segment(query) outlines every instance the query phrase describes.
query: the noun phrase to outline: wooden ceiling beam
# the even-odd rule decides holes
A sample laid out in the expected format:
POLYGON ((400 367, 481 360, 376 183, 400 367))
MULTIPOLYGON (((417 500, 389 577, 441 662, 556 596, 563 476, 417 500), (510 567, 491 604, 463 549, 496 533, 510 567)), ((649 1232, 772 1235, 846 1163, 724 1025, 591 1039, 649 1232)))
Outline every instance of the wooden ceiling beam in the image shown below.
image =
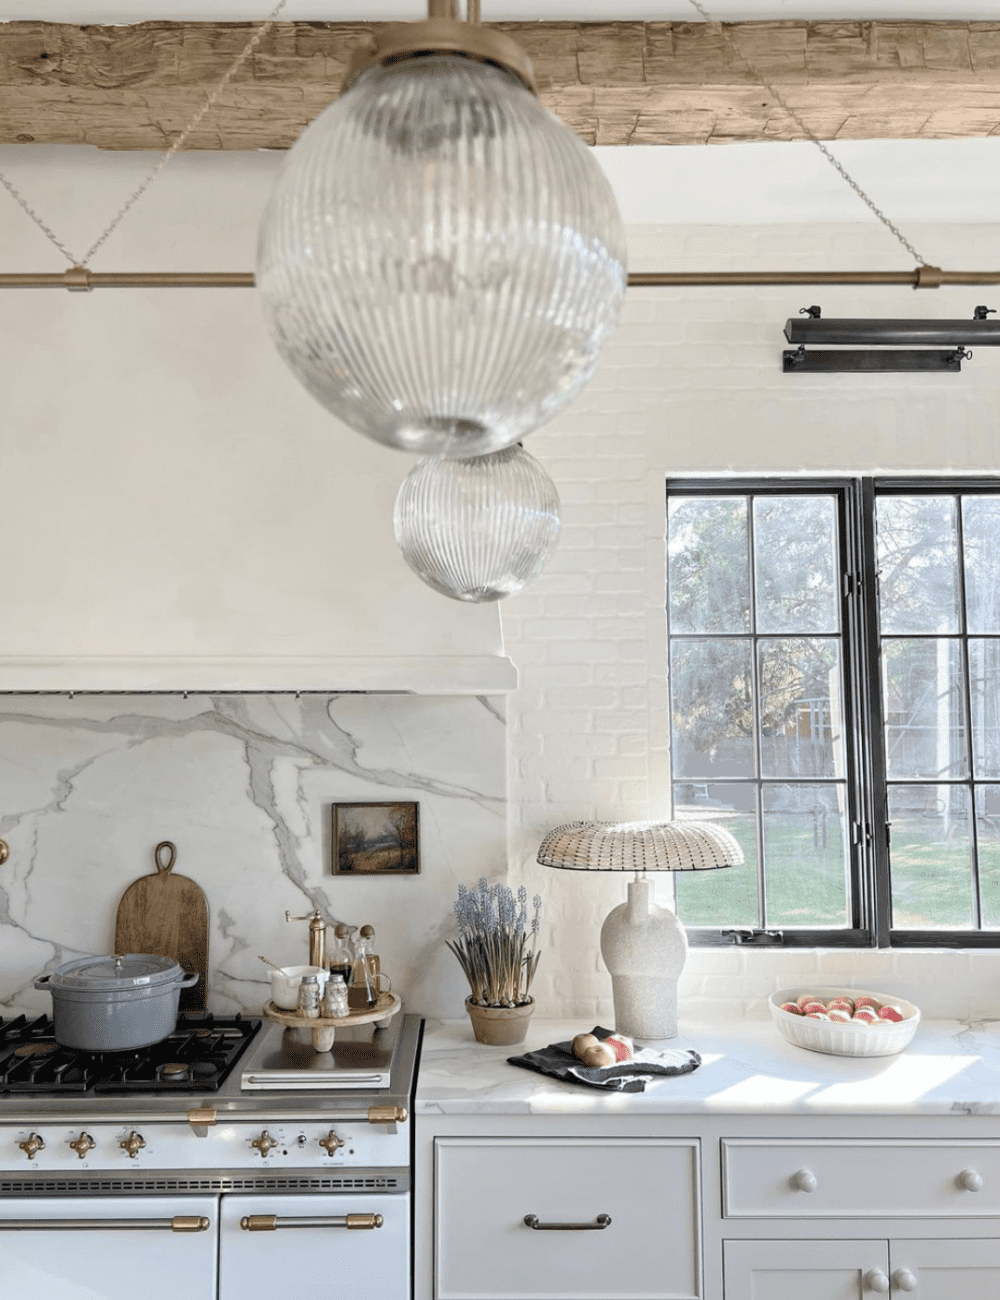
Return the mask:
MULTIPOLYGON (((778 21, 728 24, 730 36, 822 139, 926 139, 1000 135, 1000 22, 917 22, 778 21)), ((588 143, 606 145, 719 143, 803 139, 802 131, 736 56, 718 24, 617 22, 603 23, 536 22, 496 24, 524 47, 534 65, 543 102, 588 143)), ((105 149, 164 149, 181 132, 242 50, 254 27, 244 23, 148 22, 132 26, 82 26, 31 21, 0 24, 0 142, 92 144, 105 149)), ((186 144, 189 149, 285 149, 336 95, 353 48, 370 33, 372 23, 276 23, 186 144)))

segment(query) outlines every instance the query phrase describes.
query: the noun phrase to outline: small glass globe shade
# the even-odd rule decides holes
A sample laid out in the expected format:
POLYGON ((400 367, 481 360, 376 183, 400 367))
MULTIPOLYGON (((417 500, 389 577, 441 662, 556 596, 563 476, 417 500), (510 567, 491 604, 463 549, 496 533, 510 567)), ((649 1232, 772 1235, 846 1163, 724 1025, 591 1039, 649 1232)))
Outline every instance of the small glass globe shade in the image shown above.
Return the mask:
POLYGON ((422 455, 475 456, 507 447, 552 418, 586 383, 617 320, 627 281, 624 231, 611 187, 589 149, 509 72, 456 55, 430 55, 370 68, 308 127, 288 155, 260 227, 256 276, 264 313, 278 351, 313 396, 350 427, 386 445, 422 455))
POLYGON ((555 484, 540 464, 519 445, 480 457, 453 460, 442 456, 423 459, 409 473, 397 493, 393 522, 395 539, 407 564, 430 588, 453 599, 479 603, 495 601, 518 592, 541 572, 554 550, 560 529, 559 498, 555 484))

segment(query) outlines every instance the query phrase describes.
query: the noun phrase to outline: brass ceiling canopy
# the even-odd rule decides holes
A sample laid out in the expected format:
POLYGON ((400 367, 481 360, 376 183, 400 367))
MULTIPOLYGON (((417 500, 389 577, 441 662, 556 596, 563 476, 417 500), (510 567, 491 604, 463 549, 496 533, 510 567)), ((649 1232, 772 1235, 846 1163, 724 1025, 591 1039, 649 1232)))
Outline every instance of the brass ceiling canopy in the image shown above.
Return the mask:
POLYGON ((461 21, 454 18, 433 16, 423 21, 385 24, 372 39, 355 48, 342 88, 342 93, 350 88, 361 74, 372 66, 389 64, 413 57, 434 54, 457 54, 474 60, 499 66, 517 77, 531 93, 537 96, 538 90, 530 60, 518 44, 509 37, 497 31, 483 28, 479 23, 461 21))

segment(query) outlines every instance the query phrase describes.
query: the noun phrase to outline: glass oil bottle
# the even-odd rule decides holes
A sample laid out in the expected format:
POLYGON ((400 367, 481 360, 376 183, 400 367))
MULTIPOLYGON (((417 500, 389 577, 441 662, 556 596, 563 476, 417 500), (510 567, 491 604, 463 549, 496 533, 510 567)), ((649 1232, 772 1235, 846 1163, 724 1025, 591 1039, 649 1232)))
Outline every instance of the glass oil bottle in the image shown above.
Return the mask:
POLYGON ((368 938, 360 935, 353 943, 354 952, 348 989, 348 1003, 352 1012, 367 1011, 376 1005, 377 999, 376 982, 372 977, 369 963, 368 938))

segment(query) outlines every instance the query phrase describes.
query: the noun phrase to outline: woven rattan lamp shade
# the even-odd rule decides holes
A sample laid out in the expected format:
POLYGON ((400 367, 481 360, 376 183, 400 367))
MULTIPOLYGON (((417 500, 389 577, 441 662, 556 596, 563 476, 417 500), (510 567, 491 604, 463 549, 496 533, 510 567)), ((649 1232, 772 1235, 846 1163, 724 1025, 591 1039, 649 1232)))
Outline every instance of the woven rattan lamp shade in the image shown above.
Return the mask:
POLYGON ((579 821, 559 826, 546 834, 539 848, 537 862, 553 868, 577 870, 646 872, 659 871, 695 871, 741 865, 744 859, 738 843, 729 831, 712 823, 696 822, 664 822, 606 823, 579 821))

